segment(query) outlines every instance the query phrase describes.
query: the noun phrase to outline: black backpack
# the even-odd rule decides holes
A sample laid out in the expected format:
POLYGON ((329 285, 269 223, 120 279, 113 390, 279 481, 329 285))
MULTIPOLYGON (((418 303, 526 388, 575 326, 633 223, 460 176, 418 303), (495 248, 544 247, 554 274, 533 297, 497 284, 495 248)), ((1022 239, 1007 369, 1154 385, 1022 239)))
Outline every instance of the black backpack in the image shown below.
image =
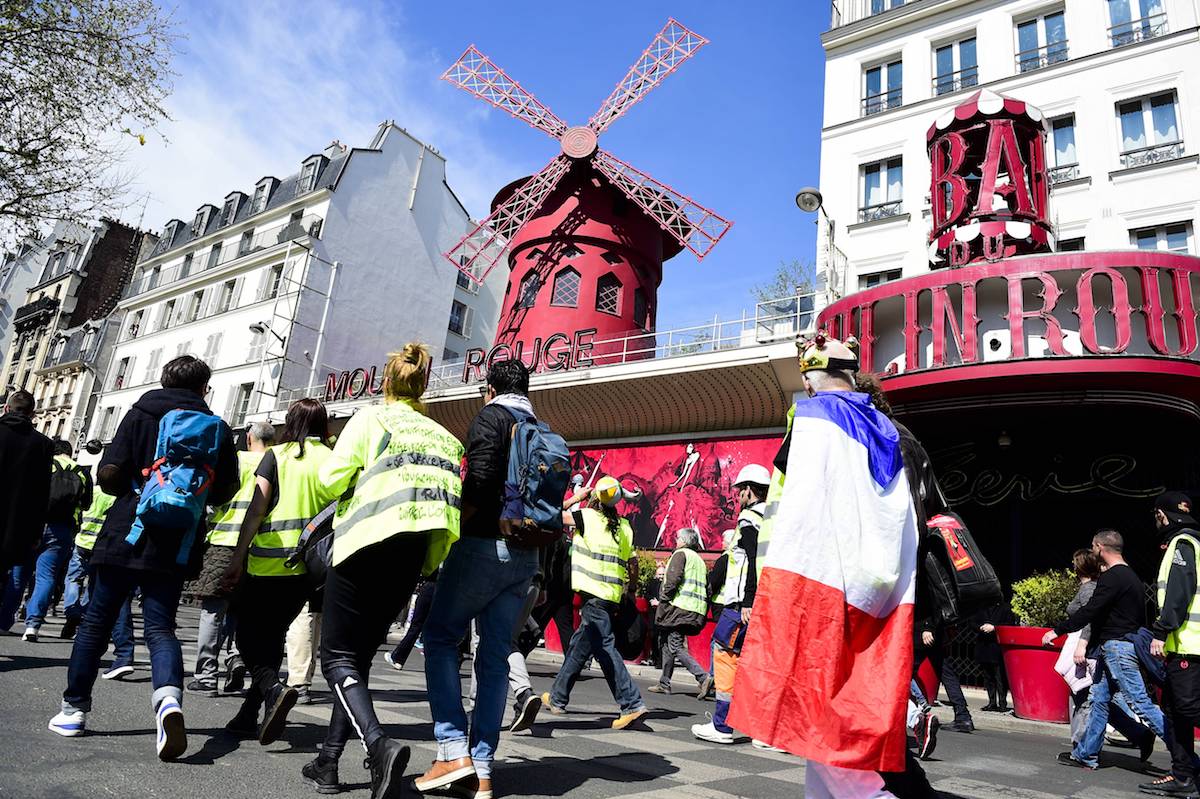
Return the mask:
POLYGON ((960 517, 951 511, 932 516, 927 522, 926 555, 924 561, 927 583, 943 621, 952 622, 1003 601, 1002 588, 993 568, 981 551, 960 517))
POLYGON ((80 508, 84 489, 84 481, 77 466, 65 467, 56 459, 52 461, 49 497, 46 519, 50 523, 63 523, 75 521, 77 512, 80 508))

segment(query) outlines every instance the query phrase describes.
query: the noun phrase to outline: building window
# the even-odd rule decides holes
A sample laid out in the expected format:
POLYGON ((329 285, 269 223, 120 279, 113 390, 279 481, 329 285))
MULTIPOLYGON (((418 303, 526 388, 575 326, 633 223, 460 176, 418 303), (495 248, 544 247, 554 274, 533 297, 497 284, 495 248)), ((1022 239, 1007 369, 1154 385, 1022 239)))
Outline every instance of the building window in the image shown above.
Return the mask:
POLYGON ((240 239, 238 249, 238 255, 241 256, 245 255, 251 251, 254 235, 254 230, 248 230, 243 233, 240 239))
POLYGON ((51 349, 51 357, 54 362, 57 362, 62 356, 65 350, 66 344, 66 337, 58 337, 55 341, 51 349))
POLYGON ((634 322, 642 330, 650 330, 649 317, 649 304, 644 290, 640 287, 635 289, 634 296, 634 322))
POLYGON ((901 278, 902 270, 898 269, 884 271, 867 274, 859 276, 859 289, 863 290, 875 287, 901 278))
POLYGON ((906 0, 870 0, 870 12, 872 15, 877 14, 889 9, 898 7, 903 5, 906 0))
POLYGON ((1065 23, 1065 12, 1059 9, 1016 24, 1017 49, 1016 60, 1018 72, 1024 73, 1066 61, 1069 57, 1065 23))
POLYGON ((1177 223, 1168 225, 1132 230, 1130 234, 1133 245, 1139 249, 1146 250, 1157 250, 1183 254, 1191 253, 1190 241, 1192 233, 1192 227, 1190 223, 1177 223))
POLYGON ((222 211, 221 220, 221 227, 227 226, 233 223, 238 207, 238 196, 227 198, 222 211))
POLYGON ((320 160, 315 158, 304 163, 296 188, 296 194, 299 195, 311 191, 315 185, 317 168, 320 160))
POLYGON ((55 430, 55 438, 62 439, 65 428, 66 418, 60 418, 57 423, 55 430))
MULTIPOLYGON (((97 340, 97 331, 93 328, 89 328, 84 333, 81 346, 81 358, 89 361, 92 354, 92 350, 97 340)), ((144 310, 139 313, 145 314, 144 310)))
POLYGON ((188 277, 191 272, 194 258, 193 252, 185 255, 185 256, 180 269, 180 279, 188 277))
POLYGON ((161 347, 150 352, 149 359, 142 380, 143 384, 150 384, 158 380, 160 376, 159 372, 163 350, 161 347))
POLYGON ((903 179, 902 157, 897 157, 866 165, 861 168, 861 184, 862 188, 859 215, 859 222, 867 222, 897 216, 902 212, 903 179))
POLYGON ((1108 7, 1110 24, 1109 35, 1113 47, 1119 47, 1164 35, 1167 31, 1167 17, 1165 13, 1163 0, 1108 0, 1108 7))
POLYGON ((159 284, 161 276, 161 266, 156 265, 145 274, 145 290, 151 290, 157 287, 159 284))
POLYGON ((563 249, 561 253, 561 257, 567 259, 572 259, 580 256, 584 253, 579 248, 572 244, 567 244, 563 249))
POLYGON ((175 311, 176 300, 173 299, 166 302, 161 306, 158 319, 156 326, 156 330, 161 330, 169 328, 172 323, 172 319, 175 311))
POLYGON ((264 290, 263 299, 273 299, 277 297, 279 293, 283 275, 284 268, 282 264, 271 268, 267 274, 264 286, 264 290))
POLYGON ((1058 252, 1065 252, 1082 251, 1085 247, 1085 237, 1077 237, 1077 238, 1058 240, 1057 249, 1058 252))
POLYGON ((218 299, 216 313, 223 313, 229 311, 232 305, 235 286, 234 280, 224 282, 219 289, 218 299))
POLYGON ((933 82, 935 95, 943 95, 978 85, 978 75, 976 45, 976 40, 973 36, 968 38, 936 48, 934 54, 935 75, 933 82))
POLYGON ((127 327, 125 339, 128 340, 135 339, 138 335, 141 328, 146 311, 142 308, 133 314, 127 327))
POLYGON ((111 387, 112 390, 120 390, 126 386, 133 363, 133 357, 127 357, 119 360, 113 379, 111 387))
POLYGON ((177 358, 182 356, 191 354, 192 346, 191 340, 186 340, 177 344, 175 356, 177 358))
POLYGON ((551 305, 574 308, 578 306, 581 281, 580 273, 570 268, 559 271, 554 279, 551 305))
POLYGON ((243 425, 250 408, 251 399, 254 392, 254 383, 246 383, 238 386, 235 392, 233 401, 231 405, 231 414, 230 423, 231 427, 237 428, 243 425))
POLYGON ((252 338, 247 354, 246 363, 258 361, 264 357, 268 333, 264 330, 263 332, 254 332, 252 338))
POLYGON ((607 314, 619 315, 620 307, 621 283, 615 275, 609 273, 600 278, 597 285, 596 310, 607 314))
POLYGON ((195 291, 188 298, 183 319, 183 323, 193 322, 200 318, 203 303, 204 295, 203 291, 195 291))
POLYGON ((1118 103, 1117 108, 1121 130, 1121 167, 1132 168, 1182 158, 1185 152, 1177 121, 1176 94, 1172 91, 1156 95, 1118 103))
POLYGON ((117 407, 106 407, 103 412, 99 433, 102 441, 111 441, 115 433, 117 425, 117 407))
POLYGON ((531 272, 521 281, 516 308, 519 309, 525 309, 534 307, 536 303, 538 293, 542 284, 541 277, 535 272, 531 272))
POLYGON ((461 360, 463 356, 450 348, 444 348, 443 353, 443 363, 453 363, 461 360))
POLYGON ((193 238, 203 235, 206 225, 208 213, 207 207, 198 211, 191 226, 191 233, 193 238))
POLYGON ((222 242, 216 242, 211 249, 206 264, 206 269, 213 269, 220 261, 222 249, 222 242))
POLYGON ((1080 174, 1075 139, 1075 116, 1071 114, 1051 120, 1052 136, 1052 144, 1051 167, 1049 171, 1049 178, 1051 185, 1078 178, 1080 174))
POLYGON ((471 323, 472 313, 470 308, 463 303, 453 299, 448 327, 450 331, 455 333, 464 337, 469 337, 471 333, 471 323))
POLYGON ((264 210, 268 199, 268 191, 269 183, 265 181, 257 186, 253 197, 250 209, 250 214, 255 214, 264 210))
POLYGON ((870 115, 902 106, 902 90, 903 76, 902 61, 898 58, 894 61, 866 69, 864 73, 863 109, 864 115, 870 115))

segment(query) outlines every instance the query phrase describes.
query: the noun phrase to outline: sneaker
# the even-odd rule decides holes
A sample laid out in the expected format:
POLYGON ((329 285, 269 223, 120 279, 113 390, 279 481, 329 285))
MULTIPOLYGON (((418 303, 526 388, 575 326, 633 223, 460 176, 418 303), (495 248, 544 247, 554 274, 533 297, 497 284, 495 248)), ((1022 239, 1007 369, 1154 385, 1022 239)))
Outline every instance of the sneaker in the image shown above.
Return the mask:
POLYGON ((178 700, 173 697, 166 697, 160 703, 156 713, 156 726, 157 730, 156 747, 159 759, 163 761, 171 761, 179 757, 186 750, 187 742, 183 714, 178 700))
POLYGON ((1138 785, 1138 790, 1143 793, 1161 796, 1178 797, 1185 799, 1196 799, 1200 794, 1195 782, 1181 783, 1172 775, 1168 775, 1156 780, 1138 785))
POLYGON ((769 752, 784 754, 790 754, 785 750, 758 739, 752 739, 752 746, 756 749, 769 752))
POLYGON ((101 674, 101 678, 107 680, 120 680, 129 675, 135 672, 134 666, 130 664, 114 664, 107 670, 101 674))
POLYGON ((27 626, 22 636, 22 640, 30 642, 38 642, 40 626, 38 625, 27 625, 27 626))
POLYGON ((312 699, 309 686, 297 686, 296 689, 297 693, 296 704, 307 705, 312 704, 312 699))
POLYGON ((243 704, 236 715, 225 725, 225 730, 240 737, 249 738, 257 737, 259 727, 257 706, 252 707, 243 704))
POLYGON ((1090 770, 1096 770, 1099 766, 1094 766, 1076 758, 1072 752, 1060 752, 1056 759, 1059 764, 1079 768, 1090 770))
POLYGON ((671 686, 667 685, 663 685, 659 682, 648 687, 647 691, 651 693, 670 695, 672 692, 671 686))
POLYGON ((956 720, 951 723, 944 726, 943 729, 955 732, 965 733, 969 734, 975 732, 975 727, 972 721, 968 720, 956 720))
POLYGON ((60 631, 59 638, 63 640, 72 640, 78 628, 80 621, 79 617, 75 616, 69 616, 65 621, 63 626, 60 631))
POLYGON ((421 776, 414 780, 414 785, 419 792, 424 793, 442 788, 448 787, 455 783, 477 777, 471 757, 463 757, 452 761, 441 761, 435 760, 429 769, 421 776))
POLYGON ((199 678, 191 680, 185 687, 185 690, 190 693, 195 693, 204 695, 215 698, 218 694, 217 685, 215 679, 211 680, 199 678))
POLYGON ((286 725, 286 719, 287 715, 296 703, 298 696, 298 691, 294 688, 277 683, 270 691, 264 704, 265 708, 263 721, 258 731, 258 740, 261 745, 268 745, 278 740, 286 725))
POLYGON ((383 658, 386 663, 392 668, 399 671, 403 671, 404 664, 395 660, 391 650, 384 652, 383 658))
POLYGON ((247 669, 244 662, 240 656, 233 656, 227 663, 227 674, 224 687, 223 692, 227 694, 234 694, 242 692, 245 687, 245 682, 247 674, 247 669))
POLYGON ((384 737, 375 742, 365 764, 370 771, 371 799, 400 799, 404 793, 404 772, 410 757, 410 749, 389 738, 384 737))
POLYGON ((698 688, 697 699, 703 701, 708 695, 714 684, 714 680, 711 675, 705 674, 698 682, 698 688))
POLYGON ((338 775, 338 762, 334 760, 325 761, 319 756, 303 766, 301 772, 306 782, 313 786, 319 794, 333 794, 341 791, 338 775))
POLYGON ((554 705, 551 700, 551 696, 549 692, 544 692, 541 698, 542 702, 542 706, 546 708, 552 715, 566 715, 567 711, 565 708, 561 708, 554 705))
POLYGON ((50 731, 65 737, 74 737, 83 735, 85 731, 86 713, 79 711, 62 711, 50 720, 48 727, 50 731))
POLYGON ((508 731, 515 733, 523 731, 531 728, 543 704, 542 699, 528 691, 524 691, 517 699, 516 713, 508 731))
POLYGON ((712 722, 704 724, 695 724, 691 726, 691 732, 693 736, 701 740, 719 744, 734 744, 734 737, 732 733, 728 733, 717 730, 712 722))
POLYGON ((612 722, 612 728, 618 730, 627 728, 647 714, 648 710, 645 705, 628 713, 624 713, 612 722))
POLYGON ((937 734, 940 727, 940 720, 931 713, 922 714, 920 721, 914 728, 914 733, 917 743, 917 755, 919 759, 926 760, 933 755, 937 742, 937 734))

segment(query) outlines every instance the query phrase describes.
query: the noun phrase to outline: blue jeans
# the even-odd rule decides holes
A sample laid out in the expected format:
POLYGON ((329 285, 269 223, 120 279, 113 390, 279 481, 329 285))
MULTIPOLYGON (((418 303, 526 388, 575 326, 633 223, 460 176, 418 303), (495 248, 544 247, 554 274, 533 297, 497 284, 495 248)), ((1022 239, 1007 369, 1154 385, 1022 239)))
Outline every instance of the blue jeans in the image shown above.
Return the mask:
POLYGON ((37 627, 42 624, 49 605, 54 587, 63 579, 74 545, 75 526, 70 522, 49 524, 44 528, 42 540, 35 561, 13 567, 5 592, 3 605, 0 609, 0 627, 7 629, 12 626, 17 609, 30 578, 34 576, 34 587, 26 608, 26 624, 37 627))
MULTIPOLYGON (((1098 756, 1104 741, 1105 728, 1110 716, 1110 703, 1118 693, 1123 696, 1132 710, 1149 728, 1154 735, 1165 740, 1165 726, 1162 711, 1149 697, 1140 671, 1134 643, 1120 640, 1110 640, 1101 644, 1099 661, 1090 695, 1091 707, 1087 728, 1072 753, 1075 758, 1091 766, 1098 766, 1098 756)), ((1118 716, 1114 715, 1113 720, 1117 722, 1118 716)), ((1122 731, 1128 737, 1130 732, 1122 731)))
MULTIPOLYGON (((171 696, 182 702, 183 664, 180 645, 175 633, 175 621, 183 583, 182 578, 112 566, 100 566, 93 569, 91 597, 75 638, 69 663, 67 689, 63 692, 63 710, 90 711, 93 688, 109 637, 123 612, 128 614, 129 600, 136 587, 142 590, 144 635, 150 656, 153 693, 152 704, 155 708, 164 697, 171 696)), ((129 652, 132 659, 132 636, 129 637, 129 652)), ((121 643, 117 644, 119 662, 121 655, 121 643)))
POLYGON ((600 666, 610 690, 622 713, 626 714, 646 707, 639 690, 633 681, 616 647, 612 621, 618 609, 618 604, 584 594, 584 601, 580 613, 580 625, 572 637, 565 654, 563 664, 554 682, 551 693, 551 700, 554 706, 565 709, 569 701, 571 691, 588 659, 594 656, 600 666))
POLYGON ((430 612, 422 634, 428 695, 438 747, 437 759, 444 761, 471 756, 479 778, 489 779, 497 745, 508 692, 508 663, 514 624, 526 600, 529 585, 538 568, 538 552, 532 549, 512 549, 502 540, 465 537, 455 543, 441 570, 430 612), (463 705, 458 649, 472 619, 476 620, 480 638, 475 654, 475 673, 479 684, 468 733, 468 719, 463 705))

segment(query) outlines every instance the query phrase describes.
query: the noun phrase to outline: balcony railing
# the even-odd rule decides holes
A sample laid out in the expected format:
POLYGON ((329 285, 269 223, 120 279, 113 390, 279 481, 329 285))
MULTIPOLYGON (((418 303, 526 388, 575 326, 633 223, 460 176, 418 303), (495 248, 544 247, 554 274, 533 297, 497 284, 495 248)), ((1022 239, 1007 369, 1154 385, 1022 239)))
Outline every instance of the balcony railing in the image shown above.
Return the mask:
POLYGON ((1078 163, 1050 167, 1049 172, 1049 182, 1051 186, 1064 182, 1077 179, 1080 175, 1080 168, 1078 163))
POLYGON ((895 89, 889 91, 865 97, 862 101, 862 110, 863 116, 868 116, 903 106, 902 90, 895 89))
POLYGON ((976 65, 951 73, 947 73, 935 76, 932 81, 934 95, 939 96, 952 93, 978 85, 978 69, 976 65))
POLYGON ((831 0, 831 30, 873 16, 904 5, 912 0, 831 0))
POLYGON ((1069 57, 1069 47, 1066 40, 1050 43, 1044 46, 1016 53, 1016 62, 1018 73, 1024 73, 1029 72, 1067 61, 1069 57))
POLYGON ((1175 160, 1181 158, 1186 154, 1183 141, 1176 141, 1132 150, 1124 152, 1120 155, 1122 168, 1126 169, 1144 166, 1175 160))
POLYGON ((1113 49, 1162 36, 1168 32, 1167 17, 1165 13, 1160 13, 1109 27, 1109 34, 1113 49))
POLYGON ((14 327, 23 328, 37 325, 49 318, 59 306, 59 299, 51 297, 44 297, 21 306, 17 309, 13 318, 14 327))
POLYGON ((897 200, 864 207, 859 209, 858 216, 859 222, 868 222, 880 220, 898 216, 902 213, 902 200, 897 200))
MULTIPOLYGON (((222 248, 215 258, 207 257, 204 269, 212 269, 259 251, 303 237, 319 238, 323 219, 316 215, 307 215, 300 219, 270 228, 258 233, 244 246, 222 248)), ((193 260, 187 273, 182 271, 182 264, 165 270, 147 272, 129 283, 125 296, 130 297, 202 272, 193 260)))

